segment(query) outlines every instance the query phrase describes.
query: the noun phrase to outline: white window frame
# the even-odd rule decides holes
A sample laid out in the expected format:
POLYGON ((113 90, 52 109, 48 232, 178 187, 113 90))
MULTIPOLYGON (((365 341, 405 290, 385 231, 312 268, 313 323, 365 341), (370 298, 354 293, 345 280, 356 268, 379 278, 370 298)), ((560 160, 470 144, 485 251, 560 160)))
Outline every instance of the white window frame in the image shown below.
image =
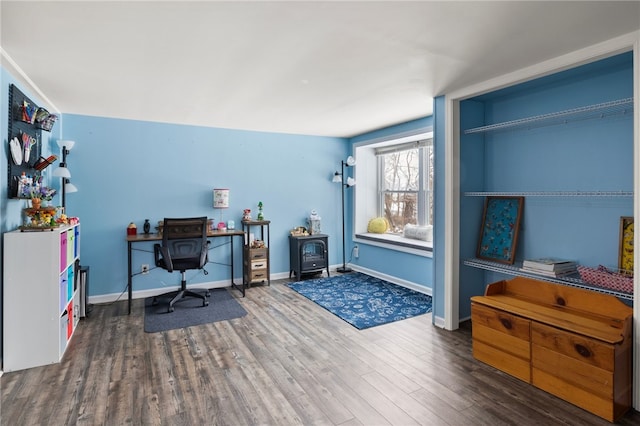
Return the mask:
MULTIPOLYGON (((433 150, 433 139, 425 139, 381 148, 376 148, 378 159, 378 216, 384 216, 385 202, 386 195, 390 193, 415 193, 417 204, 417 225, 423 226, 428 225, 432 225, 429 214, 431 205, 430 196, 432 197, 433 189, 430 184, 429 173, 433 176, 433 164, 429 164, 429 155, 433 150), (418 149, 418 167, 419 171, 418 182, 418 187, 414 190, 387 190, 384 175, 385 159, 385 155, 418 149)), ((431 216, 434 214, 431 210, 431 216)))
POLYGON ((377 148, 399 145, 433 138, 432 128, 418 130, 397 135, 365 141, 354 144, 353 151, 356 162, 354 169, 355 178, 357 183, 354 187, 354 219, 353 226, 355 242, 377 246, 427 257, 432 257, 433 242, 406 238, 401 235, 367 233, 368 222, 379 215, 379 199, 378 160, 375 152, 377 148))

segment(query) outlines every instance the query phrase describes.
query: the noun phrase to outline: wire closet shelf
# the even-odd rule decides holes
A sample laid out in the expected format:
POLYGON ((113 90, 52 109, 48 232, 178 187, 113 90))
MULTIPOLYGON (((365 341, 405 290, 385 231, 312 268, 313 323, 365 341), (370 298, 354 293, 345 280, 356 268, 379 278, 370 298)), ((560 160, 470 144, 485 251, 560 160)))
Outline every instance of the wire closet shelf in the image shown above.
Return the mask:
POLYGON ((547 125, 562 124, 572 121, 609 116, 617 114, 625 114, 633 111, 633 97, 596 104, 545 114, 528 117, 474 128, 464 130, 464 134, 471 134, 527 127, 539 127, 547 125))
POLYGON ((635 295, 617 291, 610 289, 593 286, 586 283, 580 279, 569 276, 560 278, 556 278, 545 276, 541 276, 534 273, 529 273, 521 269, 522 263, 509 265, 488 261, 481 259, 467 259, 463 261, 464 265, 472 267, 514 276, 522 276, 535 279, 541 279, 545 281, 567 286, 575 287, 615 296, 621 299, 633 301, 635 295))

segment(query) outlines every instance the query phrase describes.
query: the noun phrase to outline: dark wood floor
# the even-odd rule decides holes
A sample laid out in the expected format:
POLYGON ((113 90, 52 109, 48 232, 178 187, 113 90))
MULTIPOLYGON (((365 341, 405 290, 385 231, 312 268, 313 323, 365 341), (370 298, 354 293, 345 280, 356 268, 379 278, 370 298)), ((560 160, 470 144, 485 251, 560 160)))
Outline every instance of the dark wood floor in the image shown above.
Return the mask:
MULTIPOLYGON (((240 301, 249 314, 243 318, 160 333, 146 334, 143 330, 143 300, 136 300, 132 314, 126 315, 126 302, 95 306, 89 318, 82 321, 61 364, 3 374, 1 380, 1 425, 290 425, 523 425, 605 425, 610 423, 474 360, 471 354, 470 326, 466 324, 459 331, 449 332, 432 326, 430 314, 362 331, 356 329, 291 290, 281 281, 275 282, 269 287, 252 287, 240 301)), ((640 413, 632 410, 620 423, 626 425, 640 425, 640 413)))

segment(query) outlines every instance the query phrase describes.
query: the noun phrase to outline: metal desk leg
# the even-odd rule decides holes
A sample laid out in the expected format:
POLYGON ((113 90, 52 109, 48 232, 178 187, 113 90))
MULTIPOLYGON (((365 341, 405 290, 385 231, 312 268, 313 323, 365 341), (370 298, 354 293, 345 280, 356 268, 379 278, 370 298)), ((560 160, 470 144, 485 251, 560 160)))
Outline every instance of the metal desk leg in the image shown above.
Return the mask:
POLYGON ((127 283, 128 297, 128 314, 132 313, 131 312, 132 296, 132 244, 129 240, 127 243, 128 249, 128 279, 127 283))
MULTIPOLYGON (((234 253, 233 242, 234 236, 230 236, 230 241, 231 259, 230 263, 231 275, 231 282, 232 288, 235 288, 242 292, 242 297, 245 297, 245 291, 246 287, 244 281, 244 275, 243 278, 243 283, 241 289, 234 281, 234 253)), ((244 236, 242 236, 243 238, 243 244, 244 242, 244 236)))

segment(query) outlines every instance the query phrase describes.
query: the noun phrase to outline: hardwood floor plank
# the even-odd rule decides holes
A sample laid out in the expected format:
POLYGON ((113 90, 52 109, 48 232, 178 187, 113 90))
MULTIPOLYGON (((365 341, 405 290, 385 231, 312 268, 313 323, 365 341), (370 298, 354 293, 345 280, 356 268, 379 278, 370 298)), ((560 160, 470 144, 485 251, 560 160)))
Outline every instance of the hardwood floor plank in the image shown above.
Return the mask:
MULTIPOLYGON (((360 331, 287 287, 284 281, 273 281, 270 286, 252 286, 243 298, 231 292, 248 313, 242 318, 158 333, 144 333, 144 300, 134 300, 131 316, 127 314, 126 301, 95 306, 90 317, 82 320, 61 363, 5 374, 0 378, 0 425, 172 425, 387 425, 514 425, 523 426, 547 424, 592 426, 609 425, 606 421, 475 360, 471 352, 471 324, 465 323, 454 333, 433 327, 430 314, 360 331)), ((640 424, 640 413, 632 410, 618 423, 624 426, 640 424)))

